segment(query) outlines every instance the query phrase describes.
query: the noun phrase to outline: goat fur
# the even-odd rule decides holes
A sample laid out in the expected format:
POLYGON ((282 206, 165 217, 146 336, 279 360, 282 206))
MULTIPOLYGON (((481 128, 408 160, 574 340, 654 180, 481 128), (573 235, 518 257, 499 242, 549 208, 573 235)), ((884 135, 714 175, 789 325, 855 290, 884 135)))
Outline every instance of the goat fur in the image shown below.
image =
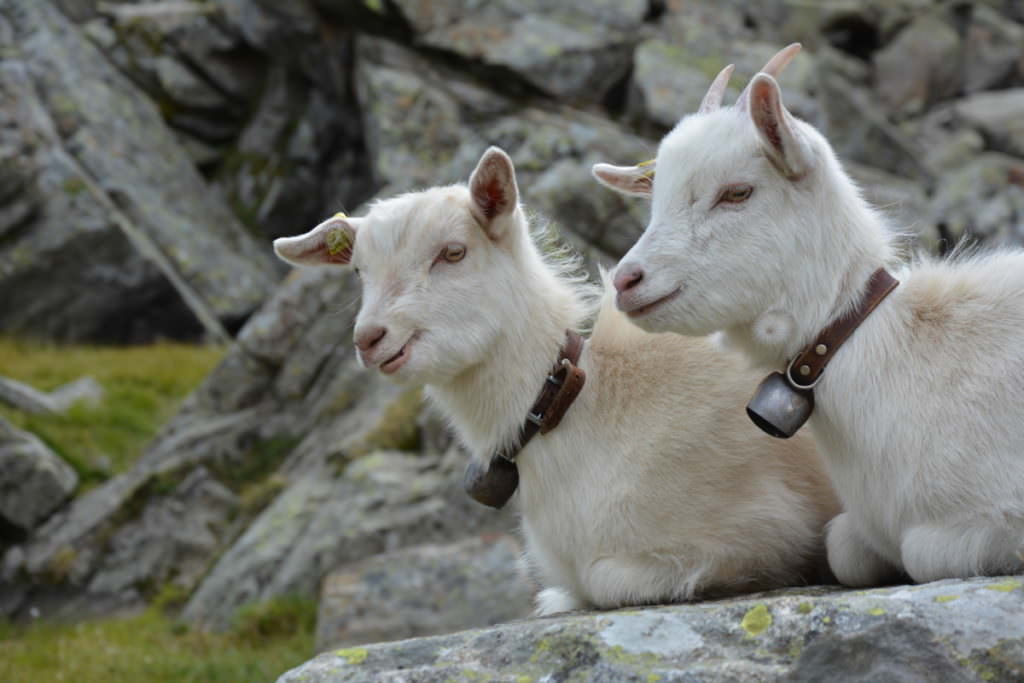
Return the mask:
MULTIPOLYGON (((856 305, 873 270, 886 265, 901 282, 835 355, 815 390, 817 406, 809 422, 845 511, 828 526, 827 544, 830 566, 841 582, 855 586, 873 585, 907 573, 915 581, 1024 571, 1024 251, 1009 248, 939 260, 920 256, 904 264, 895 246, 897 234, 864 199, 819 131, 787 112, 775 79, 763 73, 754 77, 741 106, 685 116, 660 144, 651 190, 652 214, 645 232, 620 263, 638 284, 619 293, 617 302, 646 331, 702 335, 721 329, 728 344, 765 369, 779 369, 833 320, 856 305), (729 186, 751 186, 749 198, 737 203, 717 201, 729 186), (660 305, 647 307, 669 292, 678 292, 660 305)), ((593 170, 601 182, 636 196, 636 168, 600 165, 593 170)))
MULTIPOLYGON (((797 584, 816 579, 824 565, 823 526, 839 509, 809 437, 782 443, 762 434, 742 416, 742 406, 755 375, 742 368, 739 356, 720 350, 707 339, 648 334, 631 325, 607 294, 579 362, 588 376, 585 387, 556 430, 534 438, 518 456, 520 487, 517 494, 528 565, 543 588, 537 596, 537 613, 546 614, 589 606, 603 608, 687 600, 700 596, 797 584)), ((354 241, 350 260, 361 272, 364 298, 354 331, 387 329, 377 345, 361 352, 366 366, 386 369, 396 381, 426 384, 428 397, 448 418, 474 457, 486 462, 492 452, 514 440, 569 329, 579 330, 595 308, 594 288, 570 276, 566 263, 541 254, 519 202, 512 163, 505 153, 493 147, 485 153, 467 186, 438 187, 377 202, 362 219, 335 217, 303 236, 276 240, 275 249, 283 259, 302 264, 330 262, 325 235, 343 229, 354 241), (465 246, 461 260, 451 264, 443 258, 452 243, 465 246), (394 371, 396 352, 408 359, 394 371)))

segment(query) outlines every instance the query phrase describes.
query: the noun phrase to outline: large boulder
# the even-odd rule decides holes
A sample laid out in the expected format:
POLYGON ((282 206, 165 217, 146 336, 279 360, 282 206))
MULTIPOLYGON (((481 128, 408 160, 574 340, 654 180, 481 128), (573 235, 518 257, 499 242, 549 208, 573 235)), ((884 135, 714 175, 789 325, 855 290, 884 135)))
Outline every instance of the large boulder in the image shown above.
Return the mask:
POLYGON ((533 589, 520 568, 521 545, 510 534, 486 534, 447 544, 426 544, 378 555, 356 563, 341 566, 323 578, 316 634, 316 651, 346 646, 446 633, 501 623, 528 616, 531 610, 533 589))
POLYGON ((713 602, 573 615, 524 621, 450 635, 338 649, 324 654, 278 678, 280 683, 400 680, 417 683, 463 680, 519 681, 534 680, 663 681, 717 680, 772 681, 936 681, 1021 680, 1024 676, 1024 585, 1018 577, 943 581, 919 586, 904 586, 864 591, 797 589, 713 602))
POLYGON ((0 74, 0 142, 0 215, 0 331, 72 340, 81 339, 125 340, 156 335, 189 336, 204 328, 221 339, 254 310, 269 292, 278 272, 266 245, 256 244, 217 194, 209 190, 155 106, 92 45, 49 1, 5 0, 0 4, 0 33, 6 55, 0 74))
POLYGON ((33 434, 16 428, 0 417, 0 540, 22 537, 53 513, 73 492, 78 482, 78 476, 70 466, 33 434))

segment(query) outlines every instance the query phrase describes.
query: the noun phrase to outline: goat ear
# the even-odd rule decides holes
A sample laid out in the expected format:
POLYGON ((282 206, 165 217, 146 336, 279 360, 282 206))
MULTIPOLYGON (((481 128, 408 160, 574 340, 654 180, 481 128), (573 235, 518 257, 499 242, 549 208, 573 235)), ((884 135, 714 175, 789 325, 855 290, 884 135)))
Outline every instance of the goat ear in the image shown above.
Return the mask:
POLYGON ((499 238, 501 219, 511 214, 517 206, 519 197, 514 166, 508 155, 498 147, 492 146, 485 151, 470 177, 469 187, 474 214, 492 239, 499 238))
POLYGON ((313 266, 346 265, 350 262, 357 232, 357 219, 348 218, 341 215, 336 215, 318 225, 307 233, 299 236, 279 238, 273 241, 274 252, 283 260, 297 266, 313 266))
POLYGON ((783 105, 779 86, 773 77, 764 73, 758 73, 749 85, 749 112, 763 147, 769 159, 788 179, 795 180, 804 175, 809 167, 809 156, 807 148, 794 125, 795 121, 783 105))
POLYGON ((604 163, 595 164, 592 168, 592 174, 600 183, 620 193, 632 196, 650 197, 652 193, 655 167, 652 163, 628 167, 624 166, 616 166, 604 163))

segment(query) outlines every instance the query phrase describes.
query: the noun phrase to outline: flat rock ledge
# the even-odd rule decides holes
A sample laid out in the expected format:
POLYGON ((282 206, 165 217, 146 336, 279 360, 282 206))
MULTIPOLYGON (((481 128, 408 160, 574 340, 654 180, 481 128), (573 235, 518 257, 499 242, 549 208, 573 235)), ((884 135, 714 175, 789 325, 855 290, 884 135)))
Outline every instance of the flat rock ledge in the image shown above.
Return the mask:
POLYGON ((1018 681, 1024 678, 1024 577, 994 577, 857 591, 823 588, 790 589, 720 601, 605 612, 583 613, 514 622, 485 629, 330 651, 283 675, 278 683, 353 681, 435 682, 457 680, 526 682, 576 680, 599 681, 1018 681))

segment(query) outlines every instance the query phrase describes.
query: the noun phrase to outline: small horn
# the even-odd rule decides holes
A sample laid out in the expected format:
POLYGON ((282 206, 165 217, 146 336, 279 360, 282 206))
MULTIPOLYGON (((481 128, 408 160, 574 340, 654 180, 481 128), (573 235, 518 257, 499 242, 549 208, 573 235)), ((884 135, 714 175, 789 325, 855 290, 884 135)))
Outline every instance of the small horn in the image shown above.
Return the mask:
POLYGON ((698 113, 707 113, 719 109, 727 86, 734 69, 734 65, 730 64, 723 69, 716 77, 710 86, 699 107, 698 113))
MULTIPOLYGON (((785 68, 800 51, 803 46, 799 43, 792 43, 775 54, 760 71, 777 78, 785 68)), ((738 108, 745 111, 747 107, 747 97, 749 89, 749 82, 740 95, 737 101, 738 108)))

